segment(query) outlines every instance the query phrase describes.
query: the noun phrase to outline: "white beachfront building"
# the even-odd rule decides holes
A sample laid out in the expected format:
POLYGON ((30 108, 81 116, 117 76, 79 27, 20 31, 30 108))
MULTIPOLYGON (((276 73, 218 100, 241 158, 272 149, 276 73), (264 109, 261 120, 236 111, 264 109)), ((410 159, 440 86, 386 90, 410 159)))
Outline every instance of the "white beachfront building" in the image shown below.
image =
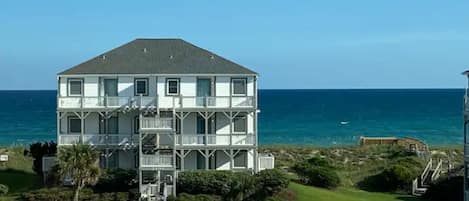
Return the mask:
POLYGON ((79 143, 91 144, 101 151, 100 166, 108 168, 116 168, 137 169, 139 176, 139 185, 142 196, 151 199, 158 199, 175 192, 175 182, 179 171, 203 169, 252 171, 256 172, 262 169, 273 167, 273 157, 259 157, 257 151, 257 120, 258 116, 257 73, 206 50, 195 46, 181 39, 136 39, 58 74, 57 127, 57 139, 59 147, 79 143))

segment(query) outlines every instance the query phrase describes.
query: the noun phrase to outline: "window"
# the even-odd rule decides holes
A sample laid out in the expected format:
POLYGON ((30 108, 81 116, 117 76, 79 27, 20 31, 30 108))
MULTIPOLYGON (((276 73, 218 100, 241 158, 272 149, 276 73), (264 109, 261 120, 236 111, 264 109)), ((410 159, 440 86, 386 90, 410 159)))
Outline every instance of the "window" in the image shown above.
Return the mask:
POLYGON ((139 130, 140 128, 139 124, 140 124, 139 120, 139 116, 136 116, 134 119, 134 134, 139 134, 139 130))
POLYGON ((139 79, 135 79, 135 94, 136 96, 140 95, 147 96, 148 94, 148 79, 144 78, 137 78, 139 79))
POLYGON ((169 95, 179 95, 179 79, 174 78, 170 78, 166 80, 166 86, 167 86, 166 90, 166 94, 169 95))
POLYGON ((247 152, 246 150, 242 150, 240 151, 235 155, 234 160, 234 167, 237 168, 247 168, 247 152))
POLYGON ((68 95, 71 96, 81 96, 83 91, 83 86, 82 88, 83 82, 81 79, 69 79, 68 82, 68 95))
POLYGON ((233 120, 233 132, 236 133, 246 133, 247 131, 247 119, 245 115, 237 115, 233 120))
POLYGON ((69 117, 68 120, 68 132, 71 133, 81 133, 81 119, 80 119, 77 117, 69 117))
POLYGON ((232 95, 237 96, 246 96, 247 94, 247 92, 246 79, 241 79, 237 78, 239 79, 232 79, 232 95))

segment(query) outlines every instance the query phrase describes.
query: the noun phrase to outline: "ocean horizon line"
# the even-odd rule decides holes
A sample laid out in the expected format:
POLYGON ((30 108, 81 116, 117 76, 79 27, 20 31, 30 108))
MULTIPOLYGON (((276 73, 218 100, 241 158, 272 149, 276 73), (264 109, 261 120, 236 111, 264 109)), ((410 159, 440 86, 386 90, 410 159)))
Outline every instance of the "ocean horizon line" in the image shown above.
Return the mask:
MULTIPOLYGON (((308 90, 355 90, 465 90, 465 88, 263 88, 258 90, 266 90, 264 91, 273 90, 289 90, 293 91, 308 90)), ((57 89, 0 89, 0 92, 13 92, 17 91, 21 92, 36 91, 57 91, 57 89)))

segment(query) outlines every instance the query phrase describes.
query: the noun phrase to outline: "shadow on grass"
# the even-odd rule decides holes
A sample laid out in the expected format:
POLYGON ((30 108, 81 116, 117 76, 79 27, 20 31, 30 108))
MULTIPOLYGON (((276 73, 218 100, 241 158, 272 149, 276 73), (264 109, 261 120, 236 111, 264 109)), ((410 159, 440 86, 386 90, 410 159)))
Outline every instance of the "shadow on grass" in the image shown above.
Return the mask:
POLYGON ((426 201, 426 200, 421 198, 415 197, 409 197, 411 196, 406 197, 402 196, 403 197, 397 197, 398 200, 403 201, 426 201))
POLYGON ((12 193, 17 193, 24 192, 41 188, 42 187, 42 183, 41 178, 39 175, 29 172, 22 171, 20 170, 10 169, 6 169, 4 170, 0 170, 0 183, 8 186, 9 188, 9 192, 12 193))

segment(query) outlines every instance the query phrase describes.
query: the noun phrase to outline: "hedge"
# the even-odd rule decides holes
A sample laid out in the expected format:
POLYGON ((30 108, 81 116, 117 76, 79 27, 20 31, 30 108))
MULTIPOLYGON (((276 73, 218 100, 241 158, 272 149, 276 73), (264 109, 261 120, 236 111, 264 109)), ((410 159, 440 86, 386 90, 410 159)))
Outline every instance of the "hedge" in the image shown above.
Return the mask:
MULTIPOLYGON (((66 188, 52 188, 48 189, 47 188, 20 194, 19 200, 24 201, 57 201, 72 200, 73 196, 73 190, 66 188)), ((125 201, 129 200, 129 193, 125 192, 102 193, 98 194, 94 193, 91 189, 85 189, 80 192, 80 200, 85 201, 125 201)))
POLYGON ((262 200, 267 197, 279 192, 288 186, 289 180, 285 174, 280 170, 272 169, 274 170, 264 170, 254 175, 244 172, 220 171, 189 171, 180 173, 177 183, 177 187, 178 193, 185 193, 194 195, 199 194, 219 195, 225 200, 262 200))
POLYGON ((329 164, 327 160, 320 158, 312 158, 307 160, 299 162, 293 166, 293 170, 297 173, 301 180, 304 184, 319 187, 332 189, 337 187, 340 183, 340 178, 337 173, 333 166, 329 164))

